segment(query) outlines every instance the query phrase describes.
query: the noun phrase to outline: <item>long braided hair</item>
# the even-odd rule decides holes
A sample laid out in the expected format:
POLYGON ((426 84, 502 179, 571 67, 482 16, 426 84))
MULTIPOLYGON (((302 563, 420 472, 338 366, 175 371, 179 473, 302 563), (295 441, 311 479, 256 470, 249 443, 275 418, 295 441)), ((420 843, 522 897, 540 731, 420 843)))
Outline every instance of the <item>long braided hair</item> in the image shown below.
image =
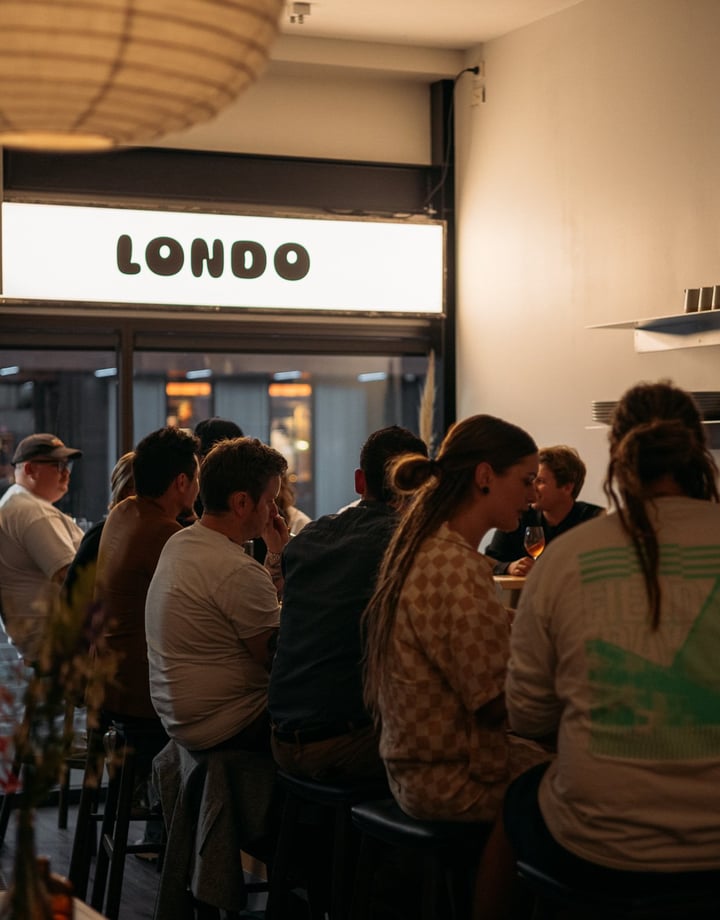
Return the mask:
POLYGON ((387 670, 386 661, 400 596, 407 576, 423 541, 437 530, 467 499, 472 492, 476 466, 486 461, 498 475, 538 449, 533 439, 521 428, 489 415, 476 415, 455 423, 449 430, 440 447, 436 459, 416 454, 404 454, 391 461, 388 470, 388 479, 396 493, 407 499, 401 520, 384 556, 374 593, 363 616, 363 624, 366 632, 365 681, 365 703, 378 722, 378 701, 387 670))
POLYGON ((656 383, 640 383, 627 391, 617 405, 611 422, 610 439, 610 460, 604 485, 604 490, 610 502, 616 506, 621 525, 632 541, 644 579, 651 613, 652 629, 658 630, 661 616, 661 589, 659 579, 659 547, 657 534, 648 514, 648 503, 653 497, 653 485, 664 477, 670 477, 685 496, 718 502, 717 467, 708 447, 700 412, 691 395, 666 380, 656 383))

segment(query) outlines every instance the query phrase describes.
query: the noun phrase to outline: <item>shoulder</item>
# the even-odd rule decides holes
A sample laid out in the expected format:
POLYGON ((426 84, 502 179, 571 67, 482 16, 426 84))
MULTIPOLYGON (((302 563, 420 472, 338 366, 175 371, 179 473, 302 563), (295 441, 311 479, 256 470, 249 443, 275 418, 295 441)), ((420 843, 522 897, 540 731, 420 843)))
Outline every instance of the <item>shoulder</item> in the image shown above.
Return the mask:
POLYGON ((586 521, 605 513, 606 509, 604 507, 594 504, 581 501, 576 501, 572 513, 577 515, 578 520, 582 521, 586 521))

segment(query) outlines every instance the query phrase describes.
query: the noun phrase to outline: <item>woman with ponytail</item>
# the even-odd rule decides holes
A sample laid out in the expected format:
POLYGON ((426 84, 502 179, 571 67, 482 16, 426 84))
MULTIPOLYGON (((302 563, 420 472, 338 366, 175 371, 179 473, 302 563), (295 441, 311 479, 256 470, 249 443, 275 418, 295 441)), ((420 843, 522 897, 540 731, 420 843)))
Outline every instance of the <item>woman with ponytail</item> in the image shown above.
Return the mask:
POLYGON ((716 465, 708 448, 700 414, 691 395, 667 382, 634 385, 619 401, 611 423, 610 454, 605 491, 616 512, 582 525, 551 544, 526 584, 513 628, 511 661, 506 689, 511 728, 529 738, 558 732, 557 757, 547 768, 536 768, 511 785, 505 801, 505 829, 516 856, 550 874, 570 881, 573 886, 591 885, 640 893, 678 882, 678 874, 720 870, 720 566, 720 512, 716 465))
POLYGON ((419 818, 488 822, 495 816, 508 782, 523 770, 547 757, 539 748, 507 735, 503 689, 509 649, 509 619, 498 600, 492 576, 492 562, 476 551, 489 528, 513 529, 535 495, 533 484, 538 465, 537 446, 525 431, 495 417, 479 415, 458 422, 449 430, 435 459, 409 454, 395 459, 388 473, 393 489, 408 500, 400 523, 384 557, 376 589, 364 616, 367 637, 365 701, 381 730, 380 750, 393 794, 406 813, 419 818))

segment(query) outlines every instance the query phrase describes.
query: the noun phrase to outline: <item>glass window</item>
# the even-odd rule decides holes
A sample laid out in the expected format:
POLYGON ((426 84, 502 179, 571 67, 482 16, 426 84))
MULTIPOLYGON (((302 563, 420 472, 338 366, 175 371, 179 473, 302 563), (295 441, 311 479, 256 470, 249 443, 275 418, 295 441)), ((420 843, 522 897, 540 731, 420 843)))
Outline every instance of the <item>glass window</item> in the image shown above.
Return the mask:
POLYGON ((395 423, 418 431, 418 408, 427 366, 425 357, 352 356, 145 352, 136 352, 134 359, 134 440, 163 425, 174 424, 192 428, 202 419, 214 415, 234 420, 248 436, 258 437, 286 455, 298 507, 312 517, 331 512, 357 499, 352 485, 362 443, 373 430, 395 423))
MULTIPOLYGON (((118 456, 116 412, 116 359, 113 351, 39 350, 0 351, 0 444, 7 458, 11 458, 20 440, 33 433, 48 432, 55 434, 68 445, 83 450, 83 457, 74 464, 68 492, 57 506, 80 522, 99 520, 107 510, 110 473, 118 456)), ((11 467, 4 472, 13 476, 11 467)))
MULTIPOLYGON (((201 419, 216 415, 236 421, 245 433, 272 445, 286 456, 298 507, 312 517, 335 511, 355 500, 354 477, 362 444, 372 431, 390 424, 403 425, 419 433, 418 409, 428 363, 422 356, 311 355, 178 352, 144 350, 133 353, 133 444, 155 429, 171 423, 192 429, 201 419)), ((83 450, 83 458, 73 467, 70 490, 57 506, 78 520, 97 521, 107 512, 111 468, 125 448, 118 442, 118 363, 114 350, 37 349, 0 350, 0 445, 10 457, 19 441, 30 433, 45 431, 56 433, 65 443, 83 450)), ((436 421, 442 410, 436 406, 436 421)))

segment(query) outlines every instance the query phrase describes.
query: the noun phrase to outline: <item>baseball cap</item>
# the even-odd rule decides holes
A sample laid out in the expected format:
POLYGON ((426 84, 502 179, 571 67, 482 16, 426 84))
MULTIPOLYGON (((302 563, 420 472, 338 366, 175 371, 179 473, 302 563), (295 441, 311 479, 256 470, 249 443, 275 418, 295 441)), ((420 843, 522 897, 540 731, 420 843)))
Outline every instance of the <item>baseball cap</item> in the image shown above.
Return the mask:
POLYGON ((13 465, 39 458, 49 458, 56 460, 74 459, 82 456, 82 451, 68 447, 55 435, 48 433, 37 433, 22 439, 18 445, 12 459, 13 465))

